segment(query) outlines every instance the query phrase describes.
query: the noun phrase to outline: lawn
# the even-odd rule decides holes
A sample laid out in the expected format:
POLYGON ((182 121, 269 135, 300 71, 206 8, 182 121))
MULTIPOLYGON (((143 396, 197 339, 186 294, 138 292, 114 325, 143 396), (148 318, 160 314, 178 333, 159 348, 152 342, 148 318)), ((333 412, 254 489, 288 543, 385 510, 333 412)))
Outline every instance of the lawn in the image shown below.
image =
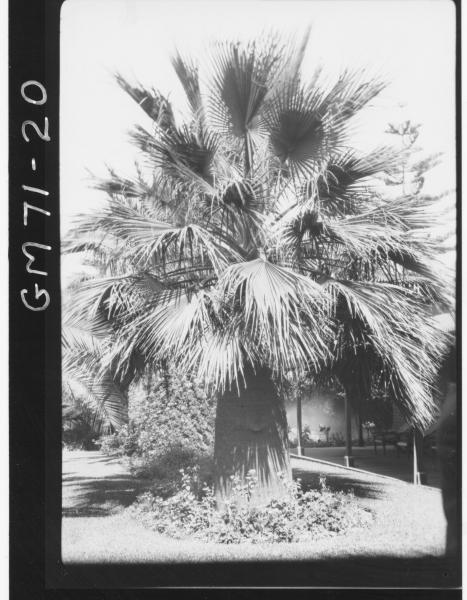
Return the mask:
POLYGON ((106 457, 94 452, 77 452, 64 455, 64 486, 62 544, 62 558, 65 563, 144 563, 257 560, 301 560, 377 557, 388 556, 406 558, 442 556, 444 552, 445 520, 442 509, 441 494, 437 489, 413 485, 369 474, 346 471, 337 467, 321 465, 319 473, 313 463, 293 459, 294 475, 300 477, 304 483, 314 483, 321 474, 325 475, 329 486, 334 489, 353 489, 359 503, 371 509, 374 515, 374 522, 371 527, 311 543, 253 545, 249 544, 227 545, 187 540, 175 540, 158 534, 144 527, 124 510, 148 485, 147 481, 133 479, 117 459, 106 457))

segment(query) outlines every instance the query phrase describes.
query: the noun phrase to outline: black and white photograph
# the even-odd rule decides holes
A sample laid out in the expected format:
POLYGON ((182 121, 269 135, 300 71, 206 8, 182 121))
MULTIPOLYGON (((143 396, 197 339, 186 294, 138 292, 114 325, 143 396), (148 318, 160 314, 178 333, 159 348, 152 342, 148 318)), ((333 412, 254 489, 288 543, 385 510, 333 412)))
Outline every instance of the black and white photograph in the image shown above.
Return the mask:
POLYGON ((460 580, 460 444, 457 413, 456 272, 456 6, 447 0, 214 1, 210 0, 65 0, 60 11, 60 212, 61 358, 61 561, 65 567, 93 565, 209 565, 249 564, 315 564, 306 581, 310 587, 456 587, 460 580))

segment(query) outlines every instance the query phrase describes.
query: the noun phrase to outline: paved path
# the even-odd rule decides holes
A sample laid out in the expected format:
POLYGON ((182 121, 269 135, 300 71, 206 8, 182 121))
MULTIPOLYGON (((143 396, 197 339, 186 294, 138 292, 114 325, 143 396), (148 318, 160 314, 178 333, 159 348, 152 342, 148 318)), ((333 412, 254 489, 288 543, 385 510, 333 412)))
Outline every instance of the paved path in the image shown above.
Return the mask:
POLYGON ((62 509, 64 517, 85 516, 103 516, 114 514, 134 502, 136 496, 144 491, 151 483, 147 480, 134 478, 118 458, 106 456, 98 451, 63 451, 62 481, 62 509))
MULTIPOLYGON (((372 473, 384 475, 392 477, 411 483, 413 482, 413 466, 412 457, 402 453, 398 455, 396 449, 388 446, 385 455, 379 446, 375 454, 373 446, 353 447, 353 455, 355 459, 355 467, 372 473)), ((345 447, 324 447, 322 448, 305 448, 305 456, 331 462, 340 465, 344 465, 345 447)), ((427 476, 427 484, 432 487, 440 488, 440 472, 437 457, 428 455, 425 458, 425 469, 427 476)))

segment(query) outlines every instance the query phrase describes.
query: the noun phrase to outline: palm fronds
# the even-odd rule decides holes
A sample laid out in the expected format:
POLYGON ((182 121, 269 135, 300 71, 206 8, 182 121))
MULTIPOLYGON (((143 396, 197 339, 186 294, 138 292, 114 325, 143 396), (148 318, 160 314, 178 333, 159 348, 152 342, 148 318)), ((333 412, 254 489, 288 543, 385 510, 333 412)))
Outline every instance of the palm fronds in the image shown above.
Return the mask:
POLYGON ((264 45, 253 42, 245 46, 239 43, 229 42, 219 44, 213 57, 212 66, 213 73, 212 82, 212 89, 213 93, 209 105, 211 119, 221 132, 243 139, 247 133, 257 130, 260 125, 260 116, 264 101, 271 85, 274 76, 280 68, 283 45, 277 36, 272 35, 264 45))
POLYGON ((359 74, 345 72, 331 88, 314 85, 310 87, 303 86, 297 89, 296 84, 290 85, 274 95, 266 109, 264 119, 267 125, 273 152, 290 171, 293 176, 300 178, 316 177, 323 168, 324 163, 336 149, 340 148, 346 136, 348 121, 384 88, 384 84, 377 81, 362 82, 359 74))
POLYGON ((165 131, 171 130, 174 126, 174 115, 169 100, 160 93, 154 90, 147 90, 139 83, 132 85, 120 74, 116 72, 115 77, 118 84, 145 112, 155 123, 158 127, 165 131))
POLYGON ((202 119, 203 115, 203 108, 199 77, 199 69, 197 65, 191 61, 181 56, 181 54, 177 51, 172 59, 172 65, 183 87, 192 111, 197 118, 202 119))
POLYGON ((102 359, 108 350, 108 338, 97 337, 99 334, 106 333, 102 323, 98 329, 95 323, 89 330, 74 328, 66 325, 63 329, 63 343, 64 353, 62 366, 65 380, 72 385, 79 395, 83 404, 93 413, 93 428, 99 431, 107 431, 112 427, 117 428, 127 421, 127 400, 112 371, 102 368, 102 359))
POLYGON ((329 280, 326 284, 334 295, 336 308, 344 310, 344 319, 337 314, 338 320, 346 322, 348 317, 359 320, 358 332, 362 339, 356 339, 354 353, 363 346, 369 345, 371 349, 380 359, 394 393, 394 397, 407 418, 422 429, 429 425, 434 415, 433 390, 436 375, 448 338, 436 325, 428 308, 423 306, 415 293, 390 284, 384 284, 329 280))
MULTIPOLYGON (((308 372, 315 378, 338 372, 361 380, 362 394, 376 375, 382 374, 403 409, 419 426, 427 423, 434 409, 432 398, 433 377, 445 346, 445 338, 430 320, 429 307, 435 300, 450 304, 448 277, 432 260, 437 253, 439 222, 449 220, 440 199, 415 193, 390 200, 384 183, 397 176, 401 155, 385 146, 364 154, 348 147, 353 118, 383 90, 385 83, 356 71, 345 71, 333 82, 326 81, 319 66, 307 81, 300 71, 309 33, 295 43, 272 33, 259 42, 217 44, 209 61, 202 94, 198 64, 176 54, 172 62, 192 109, 185 122, 176 125, 171 106, 163 95, 117 76, 118 83, 156 123, 152 132, 138 125, 130 135, 152 175, 147 183, 139 168, 135 177, 121 177, 111 170, 108 178, 95 180, 95 186, 107 195, 106 207, 79 219, 65 250, 86 253, 97 267, 99 276, 79 283, 67 310, 69 327, 77 327, 82 320, 95 321, 106 345, 96 374, 91 368, 92 358, 85 365, 99 383, 109 373, 116 383, 136 373, 135 360, 156 364, 169 358, 181 369, 197 372, 218 389, 241 384, 244 368, 267 366, 278 376, 308 372)), ((414 170, 421 174, 429 163, 418 163, 414 170)))
POLYGON ((187 193, 187 187, 195 187, 206 193, 212 193, 214 162, 217 149, 217 138, 213 132, 202 134, 185 126, 179 129, 175 128, 169 132, 164 132, 160 135, 154 136, 141 127, 136 127, 130 137, 147 157, 148 164, 153 167, 159 168, 164 175, 172 180, 175 185, 182 185, 187 193))
POLYGON ((243 335, 250 338, 269 364, 279 373, 299 368, 310 361, 324 359, 327 351, 326 341, 328 330, 324 316, 323 297, 320 286, 312 280, 261 258, 251 261, 230 266, 224 273, 219 282, 218 290, 233 315, 238 318, 243 335))
POLYGON ((313 192, 317 195, 321 209, 329 216, 346 216, 360 211, 364 202, 370 200, 374 191, 371 179, 393 171, 398 155, 393 148, 376 148, 369 154, 358 156, 354 150, 349 150, 343 153, 332 156, 327 162, 322 173, 320 173, 314 185, 309 184, 304 186, 305 197, 310 196, 313 192))

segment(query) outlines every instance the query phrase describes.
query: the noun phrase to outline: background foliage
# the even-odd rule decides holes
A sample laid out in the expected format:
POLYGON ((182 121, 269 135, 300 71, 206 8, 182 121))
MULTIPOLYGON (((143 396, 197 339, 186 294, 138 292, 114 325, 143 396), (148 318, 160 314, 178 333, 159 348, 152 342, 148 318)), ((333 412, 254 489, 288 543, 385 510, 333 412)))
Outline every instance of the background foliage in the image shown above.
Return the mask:
POLYGON ((204 477, 209 480, 211 476, 211 460, 214 434, 215 398, 207 394, 199 381, 168 368, 157 372, 148 372, 139 382, 132 385, 129 391, 128 422, 111 435, 103 436, 100 440, 101 450, 110 453, 117 453, 127 458, 133 471, 137 475, 154 479, 158 491, 164 495, 172 492, 174 483, 180 479, 179 470, 196 464, 201 467, 204 477))

